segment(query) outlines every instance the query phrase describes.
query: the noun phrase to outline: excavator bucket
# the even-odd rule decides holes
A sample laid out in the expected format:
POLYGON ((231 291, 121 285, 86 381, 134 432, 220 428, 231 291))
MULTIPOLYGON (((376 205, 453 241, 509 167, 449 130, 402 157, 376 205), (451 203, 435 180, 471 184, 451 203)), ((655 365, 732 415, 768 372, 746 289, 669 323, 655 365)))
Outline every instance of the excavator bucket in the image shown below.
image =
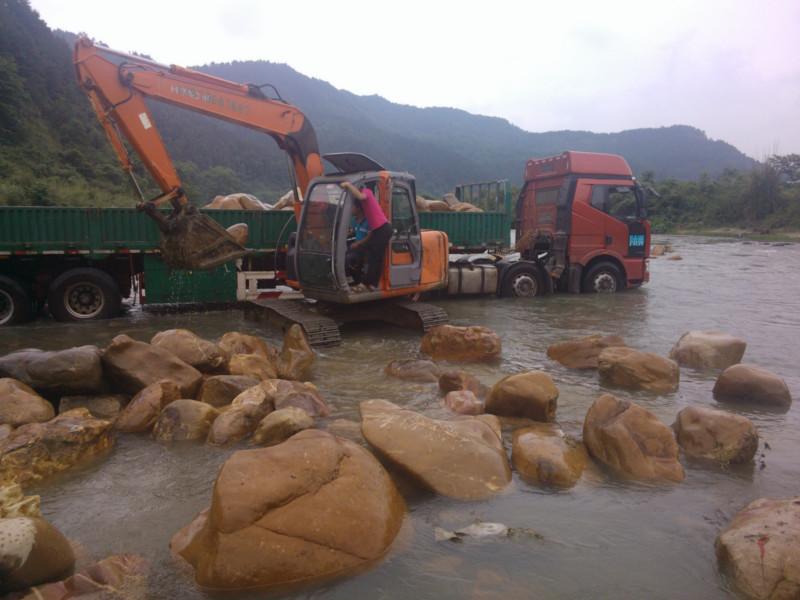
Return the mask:
POLYGON ((218 223, 206 215, 202 214, 193 206, 186 206, 174 211, 166 216, 158 210, 144 210, 148 215, 156 221, 162 234, 161 249, 162 260, 171 268, 189 270, 209 270, 242 256, 246 253, 246 249, 241 245, 218 223))

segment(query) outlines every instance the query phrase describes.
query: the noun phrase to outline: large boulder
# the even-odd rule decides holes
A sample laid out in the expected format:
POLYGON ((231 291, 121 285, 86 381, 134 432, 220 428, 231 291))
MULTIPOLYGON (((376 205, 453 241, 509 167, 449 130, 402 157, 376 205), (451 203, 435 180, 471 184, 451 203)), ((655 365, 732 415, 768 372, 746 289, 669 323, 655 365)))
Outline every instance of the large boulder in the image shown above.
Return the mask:
POLYGON ((484 385, 473 375, 465 371, 446 371, 441 374, 438 380, 439 389, 442 393, 446 394, 453 391, 466 390, 471 391, 477 398, 482 399, 488 394, 488 388, 484 385))
POLYGON ((291 406, 279 409, 265 416, 257 426, 252 439, 252 443, 263 446, 269 446, 281 443, 301 431, 313 427, 314 420, 305 410, 291 406))
POLYGON ((462 327, 449 325, 440 325, 429 330, 423 337, 421 344, 421 351, 436 360, 445 360, 469 362, 492 361, 497 360, 501 353, 501 342, 499 337, 496 333, 485 327, 477 326, 462 327))
POLYGON ((615 335, 604 336, 600 335, 593 335, 565 341, 550 345, 547 350, 548 357, 569 368, 578 369, 598 369, 598 356, 605 349, 609 347, 625 346, 624 340, 620 337, 615 335))
POLYGON ((688 331, 682 335, 671 350, 669 357, 674 360, 680 365, 700 369, 723 369, 740 362, 746 349, 746 342, 742 339, 725 333, 713 331, 688 331))
POLYGON ((691 406, 680 410, 673 425, 678 444, 687 456, 698 458, 705 458, 726 463, 745 463, 751 461, 758 447, 759 435, 751 420, 746 417, 708 408, 691 406))
POLYGON ((655 415, 635 403, 620 400, 608 393, 594 401, 586 415, 583 427, 583 440, 591 456, 622 477, 640 480, 682 481, 685 475, 678 458, 678 446, 672 430, 661 422, 655 415))
POLYGON ((232 444, 245 438, 254 432, 265 415, 271 411, 269 404, 244 403, 237 406, 232 406, 224 410, 213 422, 207 436, 207 444, 218 446, 223 446, 232 444))
POLYGON ((582 443, 564 435, 563 431, 555 425, 542 423, 514 430, 512 445, 512 460, 514 467, 527 482, 546 487, 568 488, 574 486, 581 476, 588 460, 587 452, 582 443))
POLYGON ((14 427, 28 423, 48 421, 56 415, 52 404, 37 394, 31 387, 13 378, 0 378, 0 424, 7 424, 14 427))
POLYGON ((644 390, 657 393, 668 393, 677 390, 679 383, 679 368, 676 362, 656 354, 640 351, 626 347, 610 347, 603 350, 598 357, 598 368, 601 382, 606 385, 611 385, 633 390, 644 390))
POLYGON ((229 404, 241 393, 248 389, 258 385, 260 380, 254 377, 238 375, 215 375, 205 379, 200 389, 197 399, 218 408, 229 404))
POLYGON ((791 406, 792 398, 788 387, 783 379, 767 370, 751 364, 738 364, 725 369, 719 376, 713 388, 713 395, 716 400, 722 402, 742 402, 769 407, 787 409, 791 406))
POLYGON ((259 354, 235 354, 231 356, 228 367, 230 374, 234 375, 252 377, 261 380, 278 378, 278 368, 274 361, 259 354))
POLYGON ((556 412, 559 392, 549 375, 540 371, 531 371, 505 377, 495 384, 490 391, 485 407, 487 413, 508 417, 522 417, 545 422, 554 420, 556 412))
POLYGON ((255 336, 238 332, 229 332, 224 334, 218 343, 218 347, 229 356, 236 354, 258 354, 271 361, 275 360, 278 354, 277 350, 260 337, 255 336))
POLYGON ((70 468, 79 463, 99 455, 111 447, 113 440, 111 433, 111 422, 94 418, 85 408, 78 408, 61 414, 44 423, 31 423, 17 428, 7 437, 0 441, 0 482, 16 482, 21 484, 42 479, 53 474, 70 468))
POLYGON ((305 378, 314 362, 316 356, 309 343, 302 328, 299 324, 292 324, 285 334, 281 351, 277 361, 278 376, 282 379, 295 380, 300 380, 305 378))
POLYGON ((124 334, 115 337, 105 351, 102 358, 106 373, 117 389, 126 393, 135 394, 149 385, 163 379, 169 379, 177 384, 183 397, 193 397, 202 380, 202 374, 197 370, 180 359, 171 352, 157 346, 137 341, 124 334))
POLYGON ((18 517, 41 517, 40 506, 40 496, 24 496, 20 484, 12 484, 0 486, 0 519, 18 517))
POLYGON ((67 539, 53 526, 41 518, 17 517, 0 519, 0 593, 21 590, 43 583, 63 578, 72 572, 75 562, 75 556, 67 539))
POLYGON ((275 586, 344 574, 366 566, 383 556, 399 531, 406 507, 388 474, 369 452, 356 444, 319 430, 306 430, 277 446, 236 452, 222 466, 214 486, 210 510, 201 513, 198 518, 173 537, 170 549, 194 566, 195 580, 203 587, 228 590, 275 586))
POLYGON ((302 382, 273 379, 261 382, 261 387, 272 401, 276 410, 292 406, 303 409, 312 417, 325 417, 330 415, 330 409, 316 387, 308 382, 302 382))
POLYGON ((203 373, 218 373, 226 369, 228 359, 228 355, 215 344, 198 336, 187 329, 171 329, 157 333, 151 340, 151 345, 161 348, 170 352, 186 363, 203 373))
POLYGON ((500 438, 490 425, 476 417, 466 417, 453 421, 435 420, 413 411, 404 409, 390 402, 382 400, 369 400, 361 403, 362 431, 369 444, 385 459, 436 493, 455 498, 470 500, 486 498, 506 487, 511 481, 510 466, 500 438))
POLYGON ((749 597, 760 600, 787 600, 800 598, 800 496, 783 500, 761 498, 751 503, 735 516, 731 522, 718 536, 716 542, 716 552, 720 569, 727 574, 739 590, 749 597))
POLYGON ((411 358, 391 360, 384 369, 385 374, 394 377, 405 380, 419 382, 437 382, 439 378, 440 368, 434 361, 411 358))
POLYGON ((443 401, 445 406, 454 413, 462 415, 478 415, 484 413, 484 405, 482 401, 476 397, 472 391, 468 390, 457 390, 446 393, 443 401))
POLYGON ((134 396, 118 416, 114 424, 115 428, 122 432, 137 433, 151 431, 163 408, 174 400, 180 399, 181 395, 180 388, 173 382, 169 380, 161 380, 146 387, 134 396))
POLYGON ((102 395, 89 395, 64 396, 60 399, 59 406, 59 414, 77 408, 85 408, 96 418, 114 421, 118 416, 123 407, 128 403, 129 397, 124 395, 116 394, 106 394, 102 395))
POLYGON ((11 377, 23 382, 41 393, 57 395, 68 394, 90 394, 102 392, 104 388, 103 370, 101 363, 101 351, 95 346, 87 345, 58 351, 44 351, 36 349, 26 349, 15 352, 0 358, 0 377, 11 377))
POLYGON ((186 399, 179 399, 168 404, 161 412, 153 428, 153 435, 156 440, 163 442, 185 441, 192 440, 202 440, 206 439, 212 424, 219 415, 219 411, 207 404, 198 401, 186 399))

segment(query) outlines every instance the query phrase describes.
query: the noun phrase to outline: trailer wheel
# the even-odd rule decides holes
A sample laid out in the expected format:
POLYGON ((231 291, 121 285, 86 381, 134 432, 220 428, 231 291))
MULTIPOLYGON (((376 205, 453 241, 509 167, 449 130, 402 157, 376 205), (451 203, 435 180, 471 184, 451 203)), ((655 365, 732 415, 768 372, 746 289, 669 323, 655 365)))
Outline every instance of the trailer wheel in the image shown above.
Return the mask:
POLYGON ((75 268, 63 273, 53 281, 48 292, 48 306, 51 314, 57 321, 71 321, 94 320, 113 317, 119 313, 121 301, 121 296, 118 286, 110 276, 101 270, 90 268, 75 268))
POLYGON ((534 265, 530 264, 521 264, 510 267, 508 271, 504 276, 501 288, 501 295, 505 297, 534 297, 544 294, 544 287, 541 270, 534 265))
POLYGON ((583 280, 582 291, 585 293, 614 293, 623 288, 622 278, 622 274, 617 266, 610 262, 599 262, 592 267, 586 274, 583 280))
POLYGON ((0 326, 17 324, 27 321, 31 315, 31 301, 29 296, 21 285, 16 282, 15 280, 5 276, 0 276, 0 326))

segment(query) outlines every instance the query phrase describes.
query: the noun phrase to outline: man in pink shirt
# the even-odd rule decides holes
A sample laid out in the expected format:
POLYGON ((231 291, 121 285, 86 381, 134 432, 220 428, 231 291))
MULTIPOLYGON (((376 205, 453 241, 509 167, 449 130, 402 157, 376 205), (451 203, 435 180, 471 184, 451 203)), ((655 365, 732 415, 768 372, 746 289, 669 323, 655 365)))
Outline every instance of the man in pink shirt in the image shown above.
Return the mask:
POLYGON ((369 231, 365 239, 354 242, 349 249, 362 253, 367 261, 367 267, 363 282, 369 290, 377 289, 382 270, 387 247, 392 235, 392 228, 371 190, 366 188, 358 189, 349 182, 342 182, 341 187, 350 193, 354 200, 360 204, 368 223, 369 231))

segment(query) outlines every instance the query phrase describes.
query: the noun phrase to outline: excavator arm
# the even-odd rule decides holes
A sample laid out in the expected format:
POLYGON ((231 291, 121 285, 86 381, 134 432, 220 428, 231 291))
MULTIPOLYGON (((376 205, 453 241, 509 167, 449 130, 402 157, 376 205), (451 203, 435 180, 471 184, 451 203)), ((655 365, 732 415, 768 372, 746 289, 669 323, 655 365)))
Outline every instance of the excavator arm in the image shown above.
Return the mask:
MULTIPOLYGON (((125 171, 133 177, 133 167, 122 137, 128 141, 162 191, 161 195, 140 205, 159 225, 163 234, 162 254, 167 262, 178 268, 212 268, 245 252, 220 226, 191 207, 182 189, 180 179, 145 101, 150 98, 251 128, 269 134, 291 158, 297 186, 304 196, 311 179, 324 173, 315 132, 306 116, 297 108, 282 101, 266 97, 258 86, 236 83, 173 65, 169 66, 95 45, 86 38, 80 38, 75 44, 74 61, 78 82, 87 95, 125 171), (173 214, 166 218, 155 208, 169 200, 174 208, 173 214), (204 259, 202 253, 214 255, 204 259)), ((295 214, 299 216, 299 203, 295 203, 295 214)))

